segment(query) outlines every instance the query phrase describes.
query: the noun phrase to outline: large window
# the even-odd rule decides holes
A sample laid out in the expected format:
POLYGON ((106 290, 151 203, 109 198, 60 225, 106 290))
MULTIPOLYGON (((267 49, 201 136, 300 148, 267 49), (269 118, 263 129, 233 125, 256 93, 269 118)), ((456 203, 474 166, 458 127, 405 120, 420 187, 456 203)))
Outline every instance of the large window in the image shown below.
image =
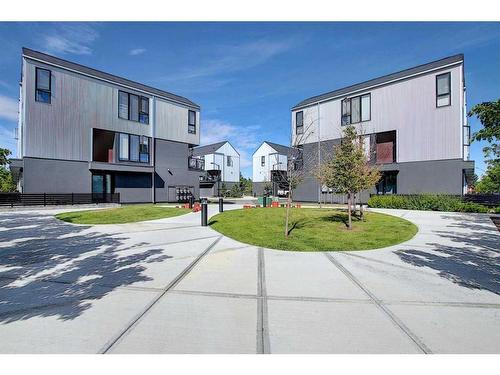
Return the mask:
POLYGON ((51 103, 51 71, 46 69, 36 68, 35 87, 36 85, 35 99, 36 101, 46 103, 51 103))
POLYGON ((358 96, 342 100, 341 105, 342 112, 341 123, 343 125, 353 124, 365 121, 369 121, 371 118, 371 97, 369 93, 364 95, 358 96))
POLYGON ((447 106, 451 104, 451 73, 444 73, 446 74, 436 75, 436 106, 439 107, 447 106))
POLYGON ((189 110, 188 113, 188 133, 195 134, 196 132, 196 112, 191 110, 189 110))
POLYGON ((296 134, 303 134, 303 111, 298 111, 300 112, 296 112, 296 134))
POLYGON ((128 161, 145 163, 149 163, 150 157, 149 159, 150 141, 149 137, 120 133, 119 138, 119 160, 124 161, 128 161))
POLYGON ((119 90, 118 101, 118 116, 123 119, 149 124, 149 98, 140 96, 133 94, 127 93, 119 90))

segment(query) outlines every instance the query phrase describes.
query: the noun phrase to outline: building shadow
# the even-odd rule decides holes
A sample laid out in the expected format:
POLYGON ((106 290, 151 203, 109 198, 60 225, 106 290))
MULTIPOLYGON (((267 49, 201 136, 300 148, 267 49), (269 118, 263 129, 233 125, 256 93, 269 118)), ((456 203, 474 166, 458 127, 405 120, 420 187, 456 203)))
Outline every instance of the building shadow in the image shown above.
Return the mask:
POLYGON ((29 213, 1 213, 0 218, 0 323, 7 323, 39 316, 44 317, 55 316, 63 320, 74 319, 92 306, 92 301, 101 299, 116 288, 150 280, 148 276, 144 275, 145 263, 164 261, 170 258, 162 249, 137 249, 138 246, 148 246, 145 242, 128 245, 124 242, 129 239, 126 234, 110 235, 94 231, 88 226, 76 226, 62 222, 49 215, 41 215, 29 213))
POLYGON ((500 294, 500 234, 491 223, 491 219, 485 215, 464 215, 451 216, 443 215, 442 217, 452 221, 444 230, 436 230, 431 232, 440 237, 444 241, 425 243, 431 248, 427 249, 419 249, 399 250, 394 252, 404 261, 418 267, 428 267, 437 271, 439 275, 461 286, 473 289, 487 290, 496 294, 500 294))

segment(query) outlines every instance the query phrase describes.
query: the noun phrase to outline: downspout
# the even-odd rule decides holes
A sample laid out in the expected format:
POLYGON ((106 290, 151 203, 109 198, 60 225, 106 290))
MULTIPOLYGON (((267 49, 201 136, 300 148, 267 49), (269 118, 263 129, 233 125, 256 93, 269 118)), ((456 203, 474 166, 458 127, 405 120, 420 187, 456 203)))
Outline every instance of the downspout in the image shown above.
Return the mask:
POLYGON ((151 162, 153 167, 152 178, 152 188, 151 195, 152 203, 156 205, 156 199, 155 176, 156 173, 155 168, 155 154, 156 150, 155 143, 155 120, 156 106, 155 95, 152 98, 152 104, 150 120, 151 122, 151 143, 150 147, 151 147, 150 153, 151 157, 151 162))

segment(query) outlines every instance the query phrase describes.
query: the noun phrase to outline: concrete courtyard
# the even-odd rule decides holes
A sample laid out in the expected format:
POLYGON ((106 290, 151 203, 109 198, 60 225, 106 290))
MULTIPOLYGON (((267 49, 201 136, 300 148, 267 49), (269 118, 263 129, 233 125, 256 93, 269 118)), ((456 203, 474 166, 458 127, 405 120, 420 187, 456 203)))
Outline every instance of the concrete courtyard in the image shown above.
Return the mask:
MULTIPOLYGON (((387 210, 377 210, 406 218, 419 226, 419 234, 406 243, 385 249, 353 252, 303 253, 269 250, 243 244, 225 237, 208 227, 199 227, 199 213, 135 224, 89 226, 68 224, 57 220, 53 215, 64 210, 0 212, 0 353, 500 353, 500 235, 487 215, 387 210)), ((234 204, 225 209, 241 208, 234 204)), ((211 215, 218 208, 210 206, 211 215)))

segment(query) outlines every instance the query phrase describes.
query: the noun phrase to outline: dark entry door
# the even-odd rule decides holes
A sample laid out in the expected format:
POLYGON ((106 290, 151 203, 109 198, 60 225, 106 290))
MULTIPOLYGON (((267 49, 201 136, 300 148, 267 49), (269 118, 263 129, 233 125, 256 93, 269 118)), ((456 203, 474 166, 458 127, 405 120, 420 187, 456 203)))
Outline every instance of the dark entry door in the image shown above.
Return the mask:
POLYGON ((96 201, 106 201, 106 194, 110 194, 113 193, 112 175, 103 173, 92 173, 92 187, 93 199, 96 201))

